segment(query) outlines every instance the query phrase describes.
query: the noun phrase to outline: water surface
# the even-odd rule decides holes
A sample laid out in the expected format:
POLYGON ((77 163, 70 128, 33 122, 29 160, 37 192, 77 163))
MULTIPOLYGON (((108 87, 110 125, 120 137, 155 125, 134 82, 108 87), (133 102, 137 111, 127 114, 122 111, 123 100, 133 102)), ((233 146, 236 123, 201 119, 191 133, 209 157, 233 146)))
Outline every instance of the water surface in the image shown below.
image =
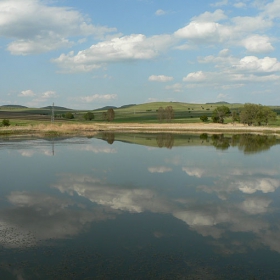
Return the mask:
POLYGON ((274 136, 246 135, 223 135, 119 134, 105 133, 92 138, 27 139, 23 140, 5 139, 0 140, 0 195, 0 279, 11 279, 280 279, 280 203, 279 193, 280 179, 280 140, 274 136))

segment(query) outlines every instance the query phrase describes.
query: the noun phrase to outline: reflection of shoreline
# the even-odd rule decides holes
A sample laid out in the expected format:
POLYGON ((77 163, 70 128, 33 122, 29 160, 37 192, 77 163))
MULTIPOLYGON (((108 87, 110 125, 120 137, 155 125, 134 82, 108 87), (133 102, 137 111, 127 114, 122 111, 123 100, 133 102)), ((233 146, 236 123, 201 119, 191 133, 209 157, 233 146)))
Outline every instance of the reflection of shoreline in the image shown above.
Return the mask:
POLYGON ((268 150, 273 146, 280 144, 280 139, 273 135, 245 134, 223 135, 225 134, 211 134, 203 133, 199 135, 193 134, 186 134, 158 133, 151 134, 145 133, 105 133, 97 135, 96 138, 104 140, 111 144, 112 144, 116 141, 141 145, 155 147, 172 149, 172 147, 195 146, 213 146, 220 150, 226 150, 232 147, 237 147, 246 154, 250 154, 268 150))

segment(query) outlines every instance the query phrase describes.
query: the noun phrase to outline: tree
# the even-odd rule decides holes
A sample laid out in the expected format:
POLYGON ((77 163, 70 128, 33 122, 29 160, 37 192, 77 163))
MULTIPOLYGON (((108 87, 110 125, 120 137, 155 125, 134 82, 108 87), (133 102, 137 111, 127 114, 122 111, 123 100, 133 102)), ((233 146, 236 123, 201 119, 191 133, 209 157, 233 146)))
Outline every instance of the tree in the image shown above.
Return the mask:
POLYGON ((7 119, 3 119, 2 121, 2 125, 5 126, 10 126, 10 121, 7 119))
POLYGON ((224 123, 224 118, 230 115, 230 109, 226 106, 222 105, 224 106, 220 106, 216 108, 213 112, 212 117, 213 122, 218 123, 224 123))
POLYGON ((161 123, 164 119, 167 121, 171 121, 174 117, 174 111, 172 106, 168 106, 164 109, 161 107, 157 110, 158 114, 157 113, 158 119, 161 123))
POLYGON ((157 113, 158 119, 161 123, 163 120, 164 118, 165 120, 165 110, 161 107, 160 107, 157 112, 158 114, 157 113))
POLYGON ((174 111, 172 106, 167 106, 165 109, 165 116, 167 121, 171 121, 174 117, 174 111))
POLYGON ((73 113, 69 112, 66 113, 62 116, 67 119, 74 119, 74 117, 73 113))
POLYGON ((267 106, 261 106, 261 122, 264 122, 266 126, 267 125, 269 121, 273 121, 276 120, 277 114, 276 112, 275 112, 267 106))
POLYGON ((232 122, 235 123, 236 121, 240 121, 239 115, 237 111, 233 111, 231 115, 232 119, 232 122))
POLYGON ((108 109, 106 115, 107 119, 109 122, 114 120, 115 116, 115 112, 114 112, 113 108, 109 108, 111 109, 108 109))
POLYGON ((205 115, 204 115, 200 117, 200 120, 204 122, 207 122, 208 121, 208 117, 205 115))
POLYGON ((89 121, 93 119, 94 119, 94 114, 92 112, 88 112, 84 114, 84 118, 85 120, 89 120, 89 121))
POLYGON ((242 109, 240 113, 240 122, 244 124, 248 124, 250 126, 256 123, 260 126, 263 123, 268 124, 268 122, 276 119, 277 114, 271 110, 268 106, 257 105, 257 104, 246 103, 242 109))

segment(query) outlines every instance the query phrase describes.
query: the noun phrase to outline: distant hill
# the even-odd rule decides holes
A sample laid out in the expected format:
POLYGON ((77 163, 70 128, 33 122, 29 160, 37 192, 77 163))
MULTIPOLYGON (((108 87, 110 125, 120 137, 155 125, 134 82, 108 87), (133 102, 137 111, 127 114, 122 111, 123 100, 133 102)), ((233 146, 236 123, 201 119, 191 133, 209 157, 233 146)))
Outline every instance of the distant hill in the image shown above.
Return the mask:
MULTIPOLYGON (((70 109, 65 107, 58 106, 54 106, 54 109, 57 110, 72 110, 74 109, 70 109)), ((51 111, 52 107, 53 106, 48 106, 40 108, 41 109, 50 109, 51 111)))
POLYGON ((111 109, 116 109, 119 107, 113 106, 104 106, 106 107, 102 107, 94 110, 95 111, 103 110, 107 110, 113 108, 111 109))
POLYGON ((138 105, 136 104, 126 104, 128 105, 124 105, 118 108, 122 108, 122 109, 134 106, 138 105))
POLYGON ((229 102, 221 101, 217 102, 213 102, 207 103, 205 104, 231 104, 229 102))
POLYGON ((0 106, 0 108, 4 109, 2 108, 10 108, 8 109, 14 108, 19 109, 28 108, 28 107, 20 105, 4 105, 0 106))

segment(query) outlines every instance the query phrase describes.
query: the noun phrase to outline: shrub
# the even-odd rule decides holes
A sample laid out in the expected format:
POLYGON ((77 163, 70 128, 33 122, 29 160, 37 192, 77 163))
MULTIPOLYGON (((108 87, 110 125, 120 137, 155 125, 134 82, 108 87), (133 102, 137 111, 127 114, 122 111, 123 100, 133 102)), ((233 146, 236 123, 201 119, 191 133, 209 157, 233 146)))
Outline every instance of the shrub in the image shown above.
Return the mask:
POLYGON ((93 119, 94 119, 94 114, 92 112, 88 112, 84 114, 84 118, 85 120, 89 120, 89 121, 93 119))
POLYGON ((7 119, 3 119, 2 121, 2 125, 5 126, 10 126, 10 121, 7 119))
POLYGON ((64 116, 64 118, 70 119, 74 119, 74 117, 73 113, 69 112, 67 112, 64 116))
POLYGON ((208 121, 208 117, 205 115, 204 115, 200 117, 200 120, 204 122, 208 121))

